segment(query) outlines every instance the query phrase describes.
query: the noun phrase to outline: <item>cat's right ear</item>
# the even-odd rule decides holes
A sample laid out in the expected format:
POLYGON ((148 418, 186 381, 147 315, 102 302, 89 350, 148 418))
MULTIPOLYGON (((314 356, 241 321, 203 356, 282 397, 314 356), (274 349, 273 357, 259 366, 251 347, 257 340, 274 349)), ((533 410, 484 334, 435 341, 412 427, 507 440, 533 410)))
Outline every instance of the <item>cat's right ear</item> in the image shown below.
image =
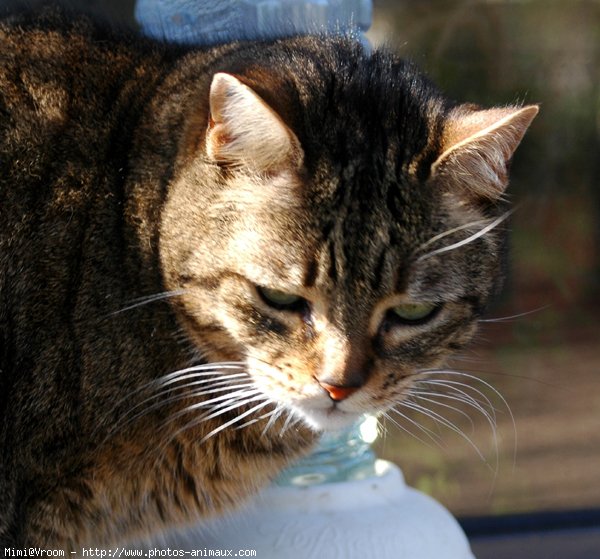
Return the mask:
POLYGON ((210 89, 210 111, 208 127, 206 135, 206 154, 220 165, 241 166, 260 172, 275 172, 289 167, 297 168, 302 164, 303 154, 299 140, 273 109, 249 87, 232 75, 224 73, 216 73, 213 78, 210 89))
POLYGON ((538 106, 533 105, 524 107, 508 107, 488 109, 475 109, 470 106, 459 106, 448 115, 441 138, 441 154, 431 167, 432 177, 440 182, 446 188, 455 192, 459 191, 472 200, 482 200, 495 201, 502 196, 508 184, 508 167, 513 154, 538 111, 538 106))

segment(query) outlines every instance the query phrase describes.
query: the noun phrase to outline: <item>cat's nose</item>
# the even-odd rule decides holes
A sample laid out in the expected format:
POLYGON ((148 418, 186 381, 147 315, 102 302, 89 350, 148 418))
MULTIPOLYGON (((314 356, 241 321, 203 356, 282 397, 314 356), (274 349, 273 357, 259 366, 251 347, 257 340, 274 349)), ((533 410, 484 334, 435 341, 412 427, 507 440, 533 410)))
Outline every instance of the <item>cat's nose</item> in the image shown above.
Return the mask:
POLYGON ((326 382, 318 381, 321 387, 323 387, 328 393, 331 399, 335 401, 341 401, 347 398, 355 392, 361 387, 359 386, 337 386, 330 384, 326 382))

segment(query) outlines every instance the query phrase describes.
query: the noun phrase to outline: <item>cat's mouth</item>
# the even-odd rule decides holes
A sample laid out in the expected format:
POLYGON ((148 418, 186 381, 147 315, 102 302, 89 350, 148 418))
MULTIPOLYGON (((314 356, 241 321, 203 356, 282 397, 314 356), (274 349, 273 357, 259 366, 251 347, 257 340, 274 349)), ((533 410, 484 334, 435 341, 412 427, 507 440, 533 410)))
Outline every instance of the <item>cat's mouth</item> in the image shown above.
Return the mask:
POLYGON ((307 424, 312 428, 318 431, 336 431, 348 427, 358 421, 362 414, 362 412, 342 409, 341 403, 333 401, 327 407, 323 406, 294 405, 295 411, 299 412, 307 424))
POLYGON ((357 394, 337 400, 318 381, 309 382, 290 390, 289 384, 282 383, 279 379, 279 370, 272 368, 264 361, 256 359, 248 359, 248 369, 253 372, 252 377, 257 389, 273 402, 277 402, 280 409, 287 408, 295 417, 300 419, 312 429, 319 432, 340 430, 353 424, 366 412, 365 405, 365 397, 357 394))

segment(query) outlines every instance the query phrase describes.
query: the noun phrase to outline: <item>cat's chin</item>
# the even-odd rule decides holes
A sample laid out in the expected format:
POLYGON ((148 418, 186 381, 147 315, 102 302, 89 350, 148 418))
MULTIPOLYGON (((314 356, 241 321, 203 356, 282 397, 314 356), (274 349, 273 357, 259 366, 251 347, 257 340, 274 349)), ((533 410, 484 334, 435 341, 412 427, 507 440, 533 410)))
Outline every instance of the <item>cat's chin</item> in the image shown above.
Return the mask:
POLYGON ((327 432, 338 431, 348 427, 358 421, 362 414, 350 412, 345 412, 337 408, 332 407, 325 409, 299 409, 295 410, 303 417, 305 423, 311 428, 319 432, 327 432))

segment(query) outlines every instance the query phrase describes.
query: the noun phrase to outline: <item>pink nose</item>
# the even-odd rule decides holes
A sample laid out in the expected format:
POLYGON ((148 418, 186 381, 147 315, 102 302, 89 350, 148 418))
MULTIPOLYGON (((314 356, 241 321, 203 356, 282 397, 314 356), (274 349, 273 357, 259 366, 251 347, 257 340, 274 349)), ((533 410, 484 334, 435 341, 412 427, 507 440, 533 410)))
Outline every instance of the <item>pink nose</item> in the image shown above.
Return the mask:
POLYGON ((347 398, 351 395, 358 390, 359 387, 345 386, 336 386, 323 382, 318 382, 329 394, 332 400, 337 401, 341 401, 347 398))

